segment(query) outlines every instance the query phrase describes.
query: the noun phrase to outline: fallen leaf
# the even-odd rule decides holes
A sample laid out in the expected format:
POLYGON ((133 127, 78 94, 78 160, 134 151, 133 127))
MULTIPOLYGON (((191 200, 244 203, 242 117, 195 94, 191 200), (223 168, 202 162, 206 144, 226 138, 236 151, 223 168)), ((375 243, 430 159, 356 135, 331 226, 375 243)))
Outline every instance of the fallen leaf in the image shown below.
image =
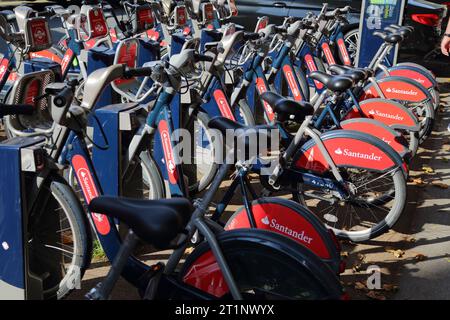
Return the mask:
POLYGON ((422 178, 415 178, 411 180, 411 183, 419 187, 424 187, 428 184, 425 182, 424 182, 422 178))
POLYGON ((357 257, 359 261, 362 261, 360 262, 364 261, 364 260, 366 256, 364 254, 358 253, 357 257))
POLYGON ((386 297, 383 295, 374 291, 370 291, 365 295, 368 297, 372 299, 379 300, 386 300, 386 297))
POLYGON ((395 249, 391 247, 386 247, 385 250, 386 252, 391 253, 397 258, 402 258, 405 253, 405 252, 399 249, 395 249))
POLYGON ((188 254, 192 253, 194 249, 193 247, 188 247, 187 249, 186 247, 185 253, 188 254))
POLYGON ((355 272, 359 272, 361 270, 362 264, 361 263, 353 265, 352 269, 354 273, 355 272))
POLYGON ((384 284, 383 286, 383 290, 389 292, 396 291, 398 290, 398 286, 391 284, 384 284))
POLYGON ((414 237, 413 237, 408 237, 405 239, 407 242, 414 243, 417 241, 414 237))
POLYGON ((361 282, 357 281, 359 282, 355 282, 355 286, 354 286, 356 290, 366 290, 367 288, 365 284, 361 282))
POLYGON ((432 185, 436 187, 438 187, 442 189, 448 189, 449 187, 449 185, 444 183, 438 182, 432 182, 432 185))
POLYGON ((342 251, 341 253, 341 257, 344 258, 348 258, 349 257, 349 253, 346 251, 342 251))
POLYGON ((422 169, 424 172, 430 174, 430 173, 434 173, 434 169, 428 166, 423 166, 422 169))
POLYGON ((415 257, 416 260, 419 261, 423 261, 427 259, 428 257, 422 254, 417 254, 415 257))

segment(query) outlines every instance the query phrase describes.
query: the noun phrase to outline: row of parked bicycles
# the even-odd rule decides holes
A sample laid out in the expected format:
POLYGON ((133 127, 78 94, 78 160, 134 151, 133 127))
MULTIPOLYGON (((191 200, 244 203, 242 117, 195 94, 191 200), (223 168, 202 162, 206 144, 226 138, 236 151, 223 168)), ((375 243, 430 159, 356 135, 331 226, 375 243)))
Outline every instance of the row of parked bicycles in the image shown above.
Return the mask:
MULTIPOLYGON (((229 20, 239 12, 233 0, 174 0, 169 8, 156 0, 141 2, 85 1, 79 11, 51 5, 41 12, 24 6, 0 13, 0 36, 10 48, 0 61, 1 114, 8 139, 0 145, 0 161, 18 166, 20 192, 11 194, 21 199, 26 231, 23 236, 25 260, 34 283, 39 283, 43 298, 65 298, 74 287, 74 278, 80 279, 90 264, 94 238, 100 243, 112 266, 106 278, 88 293, 87 299, 108 299, 121 275, 136 288, 143 299, 347 299, 338 276, 346 269, 341 259, 339 239, 363 242, 385 233, 396 223, 405 208, 409 163, 431 132, 439 104, 439 88, 433 73, 414 63, 389 64, 389 53, 414 31, 410 28, 394 25, 373 34, 385 41, 367 68, 354 67, 341 33, 349 7, 330 10, 325 3, 321 12, 303 17, 286 17, 282 25, 272 25, 266 16, 258 19, 254 30, 243 30, 229 20), (166 264, 146 265, 137 253, 150 247, 154 250, 173 249, 166 264), (225 211, 238 194, 242 206, 230 216, 225 211), (6 155, 13 145, 21 148, 19 163, 6 155), (225 189, 222 182, 232 180, 225 189)), ((14 192, 11 184, 2 183, 2 191, 14 192)))

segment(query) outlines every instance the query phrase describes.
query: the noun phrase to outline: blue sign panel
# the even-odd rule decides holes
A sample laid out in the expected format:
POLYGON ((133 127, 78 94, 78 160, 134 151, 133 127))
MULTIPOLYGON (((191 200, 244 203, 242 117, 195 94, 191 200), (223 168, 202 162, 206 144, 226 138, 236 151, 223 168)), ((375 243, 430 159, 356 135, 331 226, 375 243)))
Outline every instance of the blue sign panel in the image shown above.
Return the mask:
MULTIPOLYGON (((367 67, 370 63, 380 47, 384 43, 382 39, 373 35, 374 31, 383 31, 383 29, 391 24, 401 24, 403 20, 403 15, 407 0, 363 0, 362 4, 358 48, 358 52, 356 65, 359 67, 367 67)), ((391 64, 396 64, 398 47, 394 50, 392 50, 388 58, 391 64)))

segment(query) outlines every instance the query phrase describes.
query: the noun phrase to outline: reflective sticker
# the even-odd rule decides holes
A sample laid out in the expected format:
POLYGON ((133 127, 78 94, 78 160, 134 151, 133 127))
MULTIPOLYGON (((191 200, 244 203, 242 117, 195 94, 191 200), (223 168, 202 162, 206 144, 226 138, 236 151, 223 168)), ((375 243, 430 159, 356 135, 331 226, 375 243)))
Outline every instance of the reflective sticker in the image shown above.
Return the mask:
POLYGON ((118 41, 117 33, 115 29, 116 28, 110 28, 109 34, 110 34, 111 41, 114 43, 118 41))
POLYGON ((234 121, 236 121, 228 102, 226 97, 223 91, 219 89, 216 89, 213 94, 213 96, 223 117, 225 117, 234 121))
MULTIPOLYGON (((257 78, 256 82, 256 86, 257 90, 261 96, 264 92, 267 92, 267 87, 266 87, 264 79, 260 78, 257 78)), ((265 109, 269 121, 273 121, 275 115, 272 108, 266 101, 262 101, 264 109, 265 109)))
POLYGON ((167 120, 163 120, 159 122, 158 127, 162 143, 164 156, 165 160, 165 164, 167 169, 170 184, 176 184, 178 181, 178 174, 176 168, 171 139, 170 133, 168 127, 167 120))
MULTIPOLYGON (((304 58, 307 65, 308 70, 311 72, 318 71, 318 69, 315 62, 313 57, 309 54, 307 54, 304 58)), ((318 90, 319 88, 319 90, 323 88, 323 84, 318 81, 314 80, 315 85, 318 90)))
POLYGON ((148 38, 154 41, 158 41, 160 36, 159 32, 153 29, 151 29, 147 31, 147 34, 148 38))
POLYGON ((294 76, 293 71, 290 65, 284 65, 282 69, 290 89, 293 95, 295 101, 302 101, 302 96, 296 80, 294 76))
POLYGON ((187 19, 186 8, 183 6, 177 6, 175 9, 175 19, 176 23, 178 26, 182 26, 186 25, 187 21, 187 19))
MULTIPOLYGON (((83 192, 85 199, 88 205, 94 198, 98 197, 98 192, 94 180, 92 176, 85 158, 80 155, 75 155, 72 159, 72 165, 75 171, 78 180, 83 192)), ((97 230, 101 235, 105 235, 109 234, 110 230, 110 223, 106 215, 101 214, 97 213, 91 212, 92 219, 97 230)))
POLYGON ((259 19, 256 27, 255 30, 256 33, 263 29, 267 27, 268 22, 268 18, 266 17, 259 19))

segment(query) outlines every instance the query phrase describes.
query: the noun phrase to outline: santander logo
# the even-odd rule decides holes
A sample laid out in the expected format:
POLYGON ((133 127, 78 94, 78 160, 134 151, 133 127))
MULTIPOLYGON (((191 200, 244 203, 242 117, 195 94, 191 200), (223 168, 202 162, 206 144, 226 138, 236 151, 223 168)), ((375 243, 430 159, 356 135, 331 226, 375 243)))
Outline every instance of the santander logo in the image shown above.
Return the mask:
POLYGON ((323 51, 325 55, 325 57, 328 63, 329 64, 331 65, 336 64, 335 60, 333 56, 329 46, 328 43, 323 43, 322 46, 323 51))
POLYGON ((384 118, 385 118, 402 121, 405 118, 398 114, 392 115, 394 114, 385 113, 378 110, 371 109, 368 113, 373 116, 378 116, 384 118))
POLYGON ((369 154, 359 152, 355 152, 348 149, 343 149, 339 148, 334 151, 334 153, 340 156, 362 159, 367 160, 377 161, 379 162, 381 161, 383 157, 381 156, 376 155, 375 153, 369 154))
POLYGON ((268 226, 272 229, 274 229, 281 233, 293 238, 297 239, 305 243, 310 244, 313 240, 313 238, 307 235, 304 230, 300 231, 298 231, 294 230, 287 226, 278 223, 276 219, 274 218, 270 220, 269 221, 268 215, 261 220, 261 221, 264 225, 268 226))
POLYGON ((159 125, 159 130, 162 142, 164 156, 167 170, 170 183, 176 184, 178 180, 177 176, 176 167, 173 154, 172 149, 171 141, 167 123, 164 119, 159 125))
MULTIPOLYGON (((77 178, 80 184, 85 198, 88 204, 95 198, 99 196, 92 176, 88 168, 87 162, 83 157, 79 155, 75 155, 72 159, 72 164, 75 170, 77 178)), ((105 215, 93 212, 91 214, 94 223, 98 231, 102 235, 107 235, 110 231, 110 225, 108 220, 105 215)))
POLYGON ((297 83, 294 77, 292 69, 289 65, 285 65, 283 68, 283 71, 284 73, 290 89, 293 94, 295 100, 297 101, 301 101, 302 99, 297 83))
MULTIPOLYGON (((261 94, 267 91, 266 86, 263 79, 259 78, 257 78, 256 83, 256 87, 259 93, 260 94, 261 94)), ((263 105, 267 113, 269 119, 271 122, 274 118, 274 113, 272 107, 265 101, 263 101, 263 105)))
POLYGON ((345 65, 351 65, 351 61, 346 47, 343 39, 338 39, 338 47, 342 55, 344 62, 345 65))
POLYGON ((401 94, 405 95, 416 96, 418 95, 418 92, 411 89, 412 90, 406 90, 394 88, 387 88, 385 91, 389 93, 401 94))
POLYGON ((235 118, 233 114, 226 98, 223 92, 219 89, 218 89, 214 91, 213 95, 222 115, 223 116, 234 121, 235 121, 235 118))

